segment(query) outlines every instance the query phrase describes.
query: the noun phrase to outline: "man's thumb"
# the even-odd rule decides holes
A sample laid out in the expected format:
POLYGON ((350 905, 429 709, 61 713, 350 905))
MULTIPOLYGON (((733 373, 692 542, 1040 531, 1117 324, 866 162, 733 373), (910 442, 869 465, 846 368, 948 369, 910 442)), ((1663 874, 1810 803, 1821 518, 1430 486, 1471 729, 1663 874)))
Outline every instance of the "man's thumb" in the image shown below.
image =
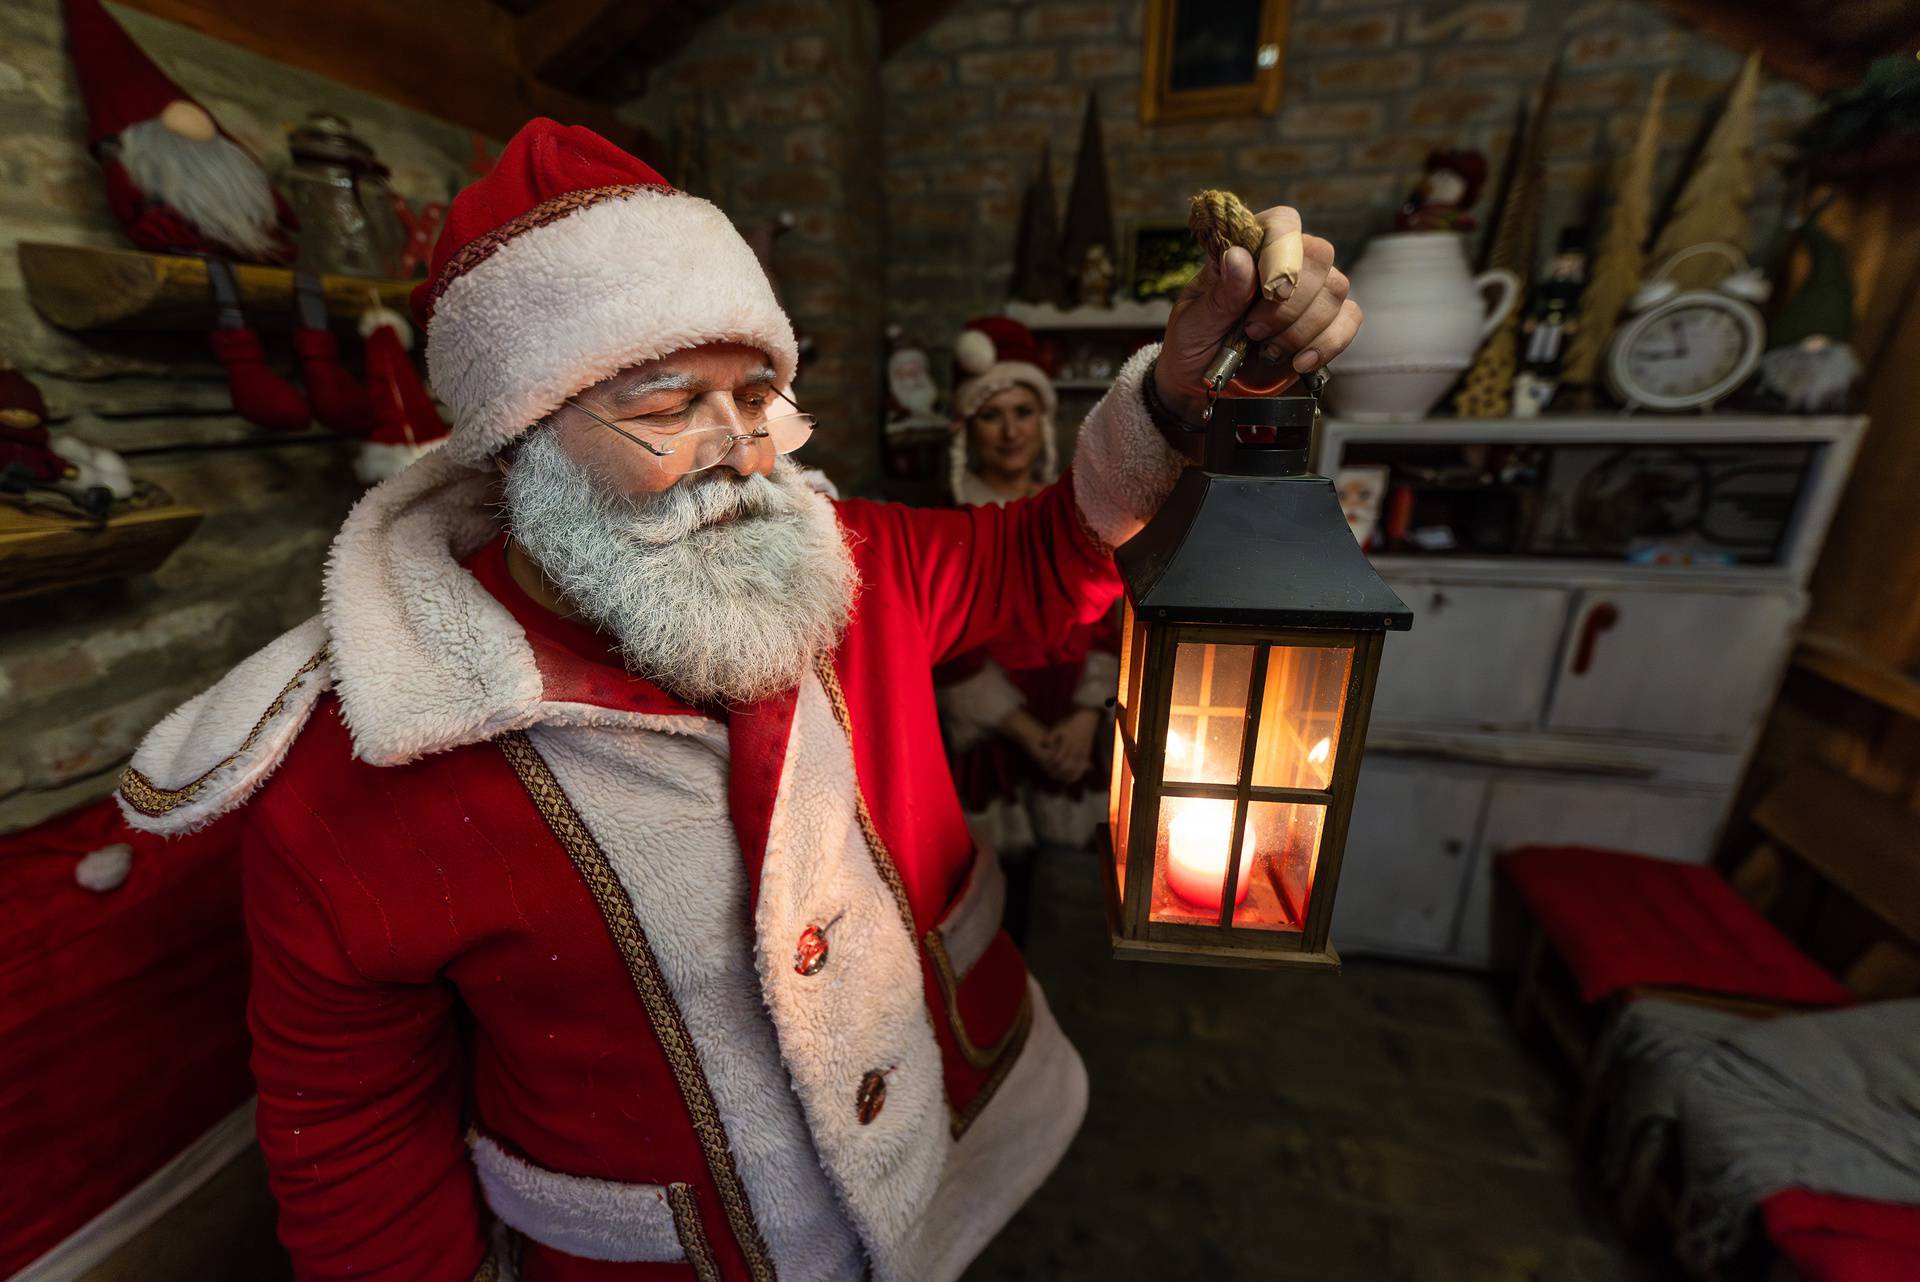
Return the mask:
POLYGON ((1213 286, 1206 298, 1208 310, 1222 332, 1242 315, 1253 296, 1255 266, 1252 256, 1243 248, 1234 245, 1222 256, 1213 286))

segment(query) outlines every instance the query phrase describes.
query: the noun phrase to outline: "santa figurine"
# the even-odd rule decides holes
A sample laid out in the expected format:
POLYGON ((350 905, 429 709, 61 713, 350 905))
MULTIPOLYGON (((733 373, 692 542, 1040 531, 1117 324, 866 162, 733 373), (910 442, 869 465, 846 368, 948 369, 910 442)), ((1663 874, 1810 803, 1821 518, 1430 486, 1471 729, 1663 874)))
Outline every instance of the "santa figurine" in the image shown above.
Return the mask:
POLYGON ((124 459, 112 450, 91 444, 67 433, 49 433, 47 407, 38 386, 17 370, 0 366, 0 490, 20 495, 34 489, 55 490, 92 519, 105 520, 114 501, 132 498, 136 489, 124 459))
POLYGON ((97 0, 66 0, 69 46, 87 116, 87 146, 101 165, 110 207, 131 243, 150 252, 208 255, 245 262, 283 264, 293 261, 292 213, 270 185, 260 163, 142 51, 97 0))
POLYGON ((1485 181, 1487 170, 1485 157, 1472 150, 1436 150, 1428 155, 1422 180, 1396 214, 1395 229, 1402 231, 1471 231, 1478 224, 1469 211, 1485 181))
MULTIPOLYGON (((1202 417, 1205 364, 1241 318, 1335 359, 1357 330, 1358 308, 1326 292, 1331 246, 1313 237, 1294 298, 1264 301, 1246 251, 1194 282, 1159 344, 1137 353, 1080 429, 1072 473, 1004 506, 938 509, 829 498, 807 487, 793 458, 815 427, 787 398, 798 356, 792 328, 752 252, 725 215, 588 130, 536 119, 513 137, 492 172, 456 197, 414 306, 435 391, 448 410, 448 441, 363 497, 331 546, 318 612, 158 725, 135 753, 117 795, 137 828, 184 834, 232 813, 244 866, 257 1127, 294 1273, 305 1282, 468 1282, 472 1279, 952 1282, 1042 1182, 1072 1140, 1087 1106, 1086 1072, 1001 923, 999 868, 968 834, 940 744, 931 667, 1004 638, 1052 636, 1103 617, 1122 590, 1110 551, 1143 528, 1182 473, 1178 425, 1202 417)), ((1300 235, 1291 211, 1271 212, 1272 235, 1300 235)))
POLYGON ((373 419, 373 430, 357 448, 355 473, 363 483, 374 484, 394 475, 426 453, 444 443, 449 432, 443 420, 417 374, 408 353, 412 346, 412 329, 403 316, 377 305, 362 315, 359 325, 365 344, 366 389, 373 419))

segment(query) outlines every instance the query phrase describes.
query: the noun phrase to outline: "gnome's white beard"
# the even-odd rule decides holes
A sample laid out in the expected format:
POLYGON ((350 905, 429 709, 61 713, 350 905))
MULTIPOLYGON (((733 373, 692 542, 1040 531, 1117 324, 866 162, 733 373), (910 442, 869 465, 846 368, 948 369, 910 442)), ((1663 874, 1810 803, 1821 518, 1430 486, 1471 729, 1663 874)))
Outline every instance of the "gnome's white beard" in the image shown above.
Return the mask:
POLYGON ((137 188, 148 198, 170 206, 206 237, 251 258, 267 257, 274 249, 277 212, 268 179, 256 159, 222 133, 204 141, 181 137, 155 118, 132 125, 118 135, 119 157, 137 188))
POLYGON ((622 494, 565 454, 551 431, 536 431, 525 443, 508 473, 504 497, 513 536, 576 611, 615 636, 629 668, 687 700, 745 704, 796 686, 818 656, 837 644, 850 612, 859 581, 829 502, 805 485, 797 465, 780 458, 772 477, 740 477, 723 467, 689 477, 660 494, 632 497, 622 494))

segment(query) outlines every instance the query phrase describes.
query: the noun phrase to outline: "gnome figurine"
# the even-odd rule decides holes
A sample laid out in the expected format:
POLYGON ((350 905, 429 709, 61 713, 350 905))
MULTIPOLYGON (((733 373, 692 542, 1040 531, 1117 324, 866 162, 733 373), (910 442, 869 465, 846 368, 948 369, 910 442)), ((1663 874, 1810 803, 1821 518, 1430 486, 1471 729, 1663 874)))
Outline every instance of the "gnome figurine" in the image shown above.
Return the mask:
POLYGON ((1853 333, 1853 291, 1844 249, 1815 222, 1808 222, 1801 234, 1811 260, 1810 270, 1797 291, 1781 307, 1768 330, 1769 349, 1759 361, 1760 389, 1790 412, 1809 414, 1838 412, 1845 409, 1851 389, 1863 369, 1850 344, 1853 333))
POLYGON ((285 264, 293 260, 292 213, 271 187, 260 163, 142 51, 97 0, 66 0, 69 46, 87 116, 87 146, 101 166, 110 207, 131 243, 149 252, 208 255, 252 263, 285 264))
POLYGON ((1472 231, 1478 224, 1470 212, 1486 179, 1487 165, 1482 153, 1469 150, 1435 150, 1428 155, 1424 177, 1396 214, 1395 229, 1401 231, 1472 231))
POLYGON ((51 434, 46 425, 48 416, 44 398, 36 385, 18 370, 0 367, 0 491, 18 494, 34 489, 58 491, 92 519, 105 519, 114 501, 131 498, 136 490, 125 461, 115 452, 64 433, 51 434))

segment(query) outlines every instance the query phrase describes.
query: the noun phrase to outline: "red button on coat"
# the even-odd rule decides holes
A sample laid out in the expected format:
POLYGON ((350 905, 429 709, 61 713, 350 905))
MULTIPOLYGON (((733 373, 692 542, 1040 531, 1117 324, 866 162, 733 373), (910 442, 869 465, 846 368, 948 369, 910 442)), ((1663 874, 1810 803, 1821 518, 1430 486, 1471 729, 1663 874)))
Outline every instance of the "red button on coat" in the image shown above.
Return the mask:
POLYGON ((802 976, 812 976, 823 968, 829 956, 829 943, 824 928, 810 924, 801 934, 795 952, 795 971, 802 976))

